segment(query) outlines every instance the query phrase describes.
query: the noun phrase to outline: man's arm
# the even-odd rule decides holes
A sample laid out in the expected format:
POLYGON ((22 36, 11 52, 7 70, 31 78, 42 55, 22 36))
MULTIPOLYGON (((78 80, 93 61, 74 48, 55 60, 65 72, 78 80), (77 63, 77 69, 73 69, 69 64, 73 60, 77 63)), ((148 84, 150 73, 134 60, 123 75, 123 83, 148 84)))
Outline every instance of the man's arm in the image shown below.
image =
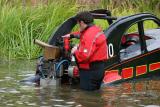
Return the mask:
POLYGON ((63 36, 61 37, 64 37, 75 38, 79 39, 80 37, 80 32, 79 31, 77 32, 72 32, 71 34, 67 34, 63 36))
POLYGON ((80 39, 80 32, 78 30, 77 32, 73 32, 70 34, 70 38, 75 38, 80 39))

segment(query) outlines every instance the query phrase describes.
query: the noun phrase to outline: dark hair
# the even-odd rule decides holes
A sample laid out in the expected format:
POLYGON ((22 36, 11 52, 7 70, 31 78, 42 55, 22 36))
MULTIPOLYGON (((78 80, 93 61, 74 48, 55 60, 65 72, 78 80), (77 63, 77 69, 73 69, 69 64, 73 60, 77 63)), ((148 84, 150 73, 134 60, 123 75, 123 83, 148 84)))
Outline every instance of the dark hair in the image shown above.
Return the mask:
POLYGON ((86 24, 94 23, 93 22, 93 16, 90 12, 86 11, 82 11, 84 12, 79 12, 75 17, 76 20, 78 21, 82 21, 86 24))

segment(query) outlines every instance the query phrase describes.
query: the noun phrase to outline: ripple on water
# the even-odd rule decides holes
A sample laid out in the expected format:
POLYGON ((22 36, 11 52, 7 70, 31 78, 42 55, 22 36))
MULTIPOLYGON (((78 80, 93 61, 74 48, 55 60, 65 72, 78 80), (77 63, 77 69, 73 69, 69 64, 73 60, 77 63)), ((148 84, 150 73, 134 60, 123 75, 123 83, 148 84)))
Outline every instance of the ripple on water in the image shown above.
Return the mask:
POLYGON ((6 91, 4 89, 0 89, 0 93, 5 93, 6 91))
POLYGON ((33 85, 29 84, 31 85, 26 85, 20 86, 20 90, 21 90, 25 91, 23 90, 28 91, 39 90, 43 88, 41 87, 37 87, 33 86, 36 84, 31 84, 33 85))
POLYGON ((6 76, 8 77, 3 78, 6 80, 11 80, 15 78, 10 77, 6 76))
POLYGON ((51 106, 39 106, 42 107, 53 107, 51 106))
POLYGON ((36 75, 34 74, 19 74, 21 75, 17 75, 23 77, 28 77, 36 75))
POLYGON ((51 101, 59 102, 63 102, 65 100, 61 99, 51 99, 51 101))
POLYGON ((32 106, 36 106, 38 104, 34 103, 29 103, 26 105, 32 106))
POLYGON ((22 105, 24 103, 21 101, 16 101, 17 104, 22 105))
POLYGON ((140 102, 140 100, 133 100, 133 102, 140 102))
POLYGON ((15 89, 10 89, 12 90, 8 90, 9 93, 18 94, 21 92, 19 91, 18 91, 15 89))
POLYGON ((75 102, 66 102, 66 104, 75 104, 75 102))
POLYGON ((48 103, 46 102, 40 102, 45 105, 48 103))
POLYGON ((3 82, 5 80, 0 80, 0 82, 3 82))
POLYGON ((156 105, 148 105, 146 106, 143 107, 160 107, 160 106, 156 105))
POLYGON ((64 107, 64 105, 59 105, 58 106, 57 104, 52 106, 56 107, 64 107))
POLYGON ((80 104, 78 105, 74 106, 76 107, 82 107, 82 105, 80 104))
POLYGON ((37 106, 37 104, 35 103, 33 103, 26 101, 24 103, 30 106, 37 106))
POLYGON ((124 94, 123 94, 119 97, 123 98, 127 98, 129 96, 124 94))
POLYGON ((14 106, 14 104, 5 104, 8 106, 14 106))

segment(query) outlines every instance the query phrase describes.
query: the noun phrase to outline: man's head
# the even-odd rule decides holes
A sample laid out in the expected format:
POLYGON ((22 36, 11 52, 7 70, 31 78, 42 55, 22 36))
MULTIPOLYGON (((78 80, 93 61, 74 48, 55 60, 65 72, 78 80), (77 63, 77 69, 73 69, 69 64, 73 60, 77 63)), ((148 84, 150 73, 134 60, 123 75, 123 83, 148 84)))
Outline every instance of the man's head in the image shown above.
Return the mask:
POLYGON ((93 16, 90 12, 86 11, 85 11, 78 13, 75 17, 75 18, 80 27, 80 30, 84 30, 88 25, 93 23, 93 16))

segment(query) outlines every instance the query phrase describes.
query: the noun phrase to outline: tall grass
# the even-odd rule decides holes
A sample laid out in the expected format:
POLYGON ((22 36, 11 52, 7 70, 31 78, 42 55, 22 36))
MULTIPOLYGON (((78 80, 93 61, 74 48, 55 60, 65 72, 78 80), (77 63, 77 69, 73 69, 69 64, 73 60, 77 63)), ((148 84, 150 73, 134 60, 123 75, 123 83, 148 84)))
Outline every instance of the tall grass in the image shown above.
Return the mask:
POLYGON ((1 5, 0 10, 0 41, 1 55, 3 54, 4 57, 11 58, 25 58, 30 59, 36 57, 40 52, 40 48, 39 48, 33 44, 33 39, 36 38, 47 42, 47 41, 49 37, 60 23, 62 23, 65 19, 74 14, 77 10, 77 8, 74 2, 70 3, 63 1, 65 0, 61 0, 59 1, 53 2, 49 5, 48 6, 39 4, 38 6, 34 7, 32 7, 28 6, 24 7, 21 5, 17 6, 17 5, 14 6, 9 4, 1 5))
MULTIPOLYGON (((46 4, 41 4, 41 3, 35 6, 33 6, 27 1, 29 0, 0 0, 0 52, 0 56, 2 56, 10 59, 11 58, 20 58, 31 59, 36 57, 39 56, 39 55, 41 51, 39 47, 33 44, 33 40, 34 38, 42 40, 46 42, 50 36, 61 23, 66 19, 81 10, 88 10, 93 9, 102 8, 110 10, 114 16, 124 16, 133 14, 141 12, 150 12, 159 16, 160 16, 160 1, 158 0, 100 0, 100 3, 95 5, 83 4, 79 5, 78 3, 82 0, 48 0, 48 5, 46 4), (26 2, 21 2, 24 1, 26 2)), ((100 21, 95 21, 104 28, 108 25, 107 24, 100 21)))
POLYGON ((114 15, 118 14, 118 15, 125 12, 128 14, 130 14, 130 10, 131 11, 134 13, 146 12, 150 12, 159 16, 160 16, 160 0, 101 0, 100 7, 105 8, 111 10, 114 15))

